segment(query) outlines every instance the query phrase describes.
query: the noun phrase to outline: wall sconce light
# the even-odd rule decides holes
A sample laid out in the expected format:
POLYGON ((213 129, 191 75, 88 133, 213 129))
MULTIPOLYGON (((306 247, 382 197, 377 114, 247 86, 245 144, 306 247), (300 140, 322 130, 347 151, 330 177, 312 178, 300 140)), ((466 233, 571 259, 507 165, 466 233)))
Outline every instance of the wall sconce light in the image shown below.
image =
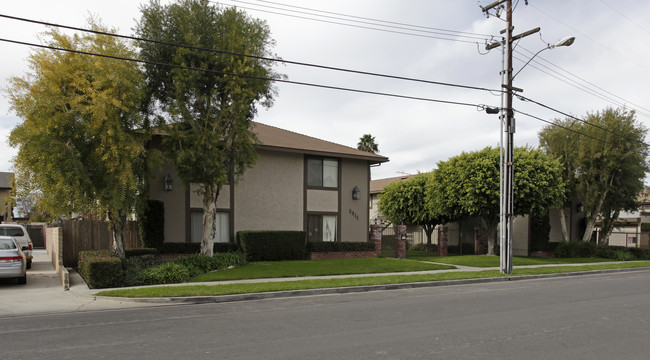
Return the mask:
POLYGON ((360 198, 360 189, 356 185, 352 191, 352 199, 355 200, 359 200, 360 198))
POLYGON ((168 174, 167 174, 164 179, 164 191, 172 191, 173 189, 173 181, 172 177, 168 174))
POLYGON ((581 202, 577 204, 577 212, 579 213, 583 213, 584 211, 584 204, 581 202))

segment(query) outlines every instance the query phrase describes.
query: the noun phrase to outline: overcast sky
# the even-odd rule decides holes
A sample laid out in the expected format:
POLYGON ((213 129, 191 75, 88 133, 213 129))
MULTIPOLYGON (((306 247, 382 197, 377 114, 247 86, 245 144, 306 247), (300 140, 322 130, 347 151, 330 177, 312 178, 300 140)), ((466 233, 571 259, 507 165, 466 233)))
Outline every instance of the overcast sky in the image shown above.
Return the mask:
MULTIPOLYGON (((505 17, 486 17, 479 7, 493 1, 455 0, 331 0, 326 2, 306 0, 242 1, 223 0, 219 3, 226 6, 237 5, 251 15, 267 20, 276 43, 274 53, 286 60, 497 90, 501 83, 502 54, 499 48, 486 52, 485 45, 491 36, 499 40, 499 31, 505 28, 505 17)), ((499 107, 501 99, 498 93, 346 73, 284 64, 277 69, 293 81, 428 99, 416 100, 278 83, 279 93, 273 108, 260 110, 256 121, 353 147, 364 133, 375 135, 381 153, 391 161, 373 169, 373 179, 431 171, 436 164, 461 153, 499 144, 499 118, 471 106, 449 104, 432 101, 437 100, 499 107)), ((543 51, 516 78, 513 85, 524 90, 523 95, 560 111, 581 117, 591 112, 624 105, 637 111, 637 118, 647 126, 650 122, 650 100, 647 89, 650 82, 650 2, 627 0, 528 0, 529 5, 517 0, 513 17, 516 34, 541 26, 541 32, 524 38, 516 45, 514 65, 517 72, 535 52, 568 36, 577 38, 572 46, 543 51)), ((37 1, 3 1, 2 14, 85 28, 89 13, 98 16, 106 26, 117 28, 120 34, 132 34, 141 2, 132 0, 90 1, 57 0, 37 1)), ((25 75, 29 47, 0 42, 0 87, 5 88, 9 77, 25 75)), ((18 151, 7 145, 6 138, 13 127, 21 121, 10 110, 4 91, 0 100, 0 171, 11 171, 11 159, 18 151)), ((44 27, 0 18, 0 38, 36 43, 44 27)), ((537 133, 545 124, 539 120, 518 114, 515 146, 538 146, 537 133)), ((564 116, 539 106, 514 100, 515 109, 549 121, 564 116)))

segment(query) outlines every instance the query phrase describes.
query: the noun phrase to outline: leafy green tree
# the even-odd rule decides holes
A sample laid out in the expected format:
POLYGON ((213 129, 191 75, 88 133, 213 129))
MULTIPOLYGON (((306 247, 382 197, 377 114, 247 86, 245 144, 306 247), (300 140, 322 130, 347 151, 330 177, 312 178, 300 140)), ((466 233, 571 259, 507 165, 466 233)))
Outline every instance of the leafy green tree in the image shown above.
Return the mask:
POLYGON ((379 152, 378 147, 378 146, 375 142, 375 137, 370 134, 364 134, 360 139, 359 143, 358 141, 357 149, 360 150, 376 154, 379 152))
POLYGON ((168 123, 166 145, 171 151, 170 157, 185 185, 198 184, 204 211, 201 253, 212 255, 212 244, 216 231, 217 199, 224 184, 234 184, 256 160, 256 138, 251 128, 258 105, 270 107, 276 91, 271 81, 280 76, 272 70, 271 61, 262 59, 271 57, 269 50, 273 43, 268 25, 263 21, 252 18, 234 8, 219 8, 204 0, 181 0, 164 6, 153 0, 141 8, 142 16, 137 26, 137 34, 141 37, 170 43, 187 45, 182 47, 141 42, 141 57, 152 62, 170 64, 177 67, 169 67, 151 64, 144 66, 152 104, 160 104, 168 123), (251 57, 236 55, 245 53, 251 57))
POLYGON ((431 249, 431 238, 433 231, 438 224, 443 224, 449 221, 448 217, 438 212, 435 202, 430 200, 430 189, 432 186, 433 177, 431 173, 425 173, 416 175, 404 181, 396 182, 390 184, 385 187, 379 197, 379 211, 387 217, 392 222, 396 224, 400 223, 418 225, 425 231, 427 238, 427 248, 431 249))
MULTIPOLYGON (((9 142, 14 147, 18 147, 18 153, 14 161, 16 173, 38 190, 38 205, 49 214, 56 216, 92 212, 108 219, 113 235, 113 251, 124 258, 123 231, 127 216, 134 208, 138 178, 139 159, 144 150, 136 132, 141 120, 139 109, 144 84, 141 72, 135 63, 113 59, 52 50, 37 50, 29 57, 30 73, 22 78, 13 78, 9 90, 11 107, 23 121, 10 133, 9 142)), ((47 45, 112 56, 132 58, 137 55, 127 44, 113 37, 92 34, 69 36, 54 29, 45 34, 47 45)), ((91 19, 90 25, 94 30, 109 31, 91 19)))
POLYGON ((540 144, 550 155, 560 156, 565 167, 564 175, 574 182, 573 191, 583 201, 587 223, 582 241, 590 241, 596 221, 600 218, 602 226, 601 244, 607 244, 615 221, 623 210, 635 210, 637 197, 644 188, 644 180, 648 167, 647 161, 648 149, 644 142, 648 129, 636 120, 634 112, 621 109, 606 108, 603 112, 589 113, 582 123, 573 119, 557 120, 556 124, 564 127, 549 125, 540 132, 540 144), (575 132, 569 135, 570 129, 575 132), (566 142, 561 139, 571 139, 566 142))
MULTIPOLYGON (((493 254, 497 226, 500 220, 499 165, 499 149, 487 148, 480 151, 465 153, 438 164, 438 169, 434 171, 434 188, 440 208, 440 212, 452 218, 461 218, 471 216, 481 217, 486 224, 488 237, 488 254, 493 254)), ((551 158, 538 149, 516 148, 514 155, 514 216, 543 212, 564 202, 564 182, 561 176, 562 167, 560 162, 551 158)))

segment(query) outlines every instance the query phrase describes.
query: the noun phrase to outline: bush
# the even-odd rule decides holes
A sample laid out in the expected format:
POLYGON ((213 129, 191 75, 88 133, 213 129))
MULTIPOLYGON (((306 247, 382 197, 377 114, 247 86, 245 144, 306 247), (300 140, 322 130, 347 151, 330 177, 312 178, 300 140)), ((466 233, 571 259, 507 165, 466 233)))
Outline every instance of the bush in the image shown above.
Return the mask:
POLYGON ((291 260, 299 260, 304 259, 306 233, 303 231, 239 231, 237 235, 238 242, 250 261, 268 261, 291 260))
POLYGON ((181 264, 173 262, 168 262, 161 265, 143 270, 141 275, 144 282, 149 285, 160 284, 169 284, 186 282, 190 276, 189 270, 181 264))
POLYGON ((160 254, 196 254, 200 253, 201 247, 201 243, 174 242, 168 243, 163 243, 160 249, 160 254))
POLYGON ((220 253, 213 255, 213 260, 217 265, 215 270, 225 269, 232 266, 245 265, 247 262, 245 253, 241 251, 236 252, 220 253))
POLYGON ((140 257, 146 255, 159 255, 159 250, 156 248, 133 248, 129 249, 125 249, 125 258, 127 259, 135 257, 140 257))
POLYGON ((238 244, 236 243, 214 243, 213 249, 214 253, 221 253, 236 252, 241 250, 238 244))
POLYGON ((628 250, 634 257, 634 259, 639 260, 650 260, 650 249, 642 248, 628 248, 628 250))
POLYGON ((554 256, 558 258, 588 258, 593 257, 600 256, 600 252, 598 247, 595 243, 591 242, 575 241, 571 241, 567 242, 562 242, 558 244, 554 251, 554 256))
POLYGON ((187 268, 189 272, 189 276, 192 277, 205 273, 226 268, 237 265, 242 265, 246 263, 246 255, 242 252, 233 252, 229 253, 225 253, 215 254, 212 258, 204 255, 198 255, 182 257, 172 260, 173 263, 179 264, 187 268))
POLYGON ((142 243, 145 248, 160 248, 164 242, 164 202, 159 200, 148 200, 146 209, 143 216, 139 220, 141 231, 142 243))
POLYGON ((634 260, 634 255, 633 255, 626 249, 615 249, 613 255, 613 259, 617 261, 629 261, 634 260))
POLYGON ((158 255, 148 254, 143 256, 133 257, 122 260, 122 266, 124 274, 124 286, 134 286, 147 285, 142 273, 145 269, 161 265, 166 261, 158 255))
POLYGON ((90 288, 101 288, 120 287, 123 283, 123 274, 121 260, 117 257, 109 250, 85 250, 79 252, 78 265, 79 272, 90 288))
POLYGON ((309 242, 306 246, 306 251, 311 252, 338 252, 361 251, 375 251, 375 244, 368 242, 309 242))

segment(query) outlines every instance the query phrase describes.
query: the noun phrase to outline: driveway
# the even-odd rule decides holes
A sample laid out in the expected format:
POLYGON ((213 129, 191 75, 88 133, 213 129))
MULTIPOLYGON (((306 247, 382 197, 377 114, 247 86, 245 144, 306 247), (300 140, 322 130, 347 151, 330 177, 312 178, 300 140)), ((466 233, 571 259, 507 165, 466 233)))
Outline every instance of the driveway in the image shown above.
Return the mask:
POLYGON ((156 306, 156 304, 150 304, 122 301, 102 298, 98 299, 92 295, 91 291, 80 276, 74 270, 70 269, 70 290, 64 290, 52 264, 47 251, 43 249, 38 249, 33 251, 34 258, 32 268, 27 271, 27 285, 18 285, 11 281, 0 280, 0 317, 28 315, 88 311, 118 309, 133 307, 156 306))

